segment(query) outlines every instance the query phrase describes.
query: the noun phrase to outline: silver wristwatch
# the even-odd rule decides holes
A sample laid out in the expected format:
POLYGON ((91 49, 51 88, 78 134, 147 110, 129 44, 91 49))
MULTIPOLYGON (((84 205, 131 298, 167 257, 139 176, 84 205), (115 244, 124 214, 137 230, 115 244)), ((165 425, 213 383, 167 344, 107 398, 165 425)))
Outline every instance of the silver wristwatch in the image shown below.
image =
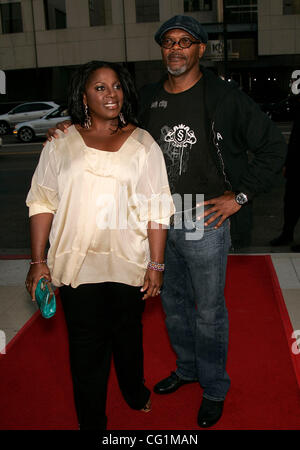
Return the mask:
POLYGON ((235 201, 240 205, 243 205, 248 202, 248 198, 246 194, 241 192, 239 193, 237 193, 235 197, 235 201))

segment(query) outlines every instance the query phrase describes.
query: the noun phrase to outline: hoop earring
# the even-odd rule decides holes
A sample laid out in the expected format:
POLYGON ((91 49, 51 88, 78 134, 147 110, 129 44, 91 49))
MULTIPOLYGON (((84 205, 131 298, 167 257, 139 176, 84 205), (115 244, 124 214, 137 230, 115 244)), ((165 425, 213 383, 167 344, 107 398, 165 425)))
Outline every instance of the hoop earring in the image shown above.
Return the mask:
POLYGON ((90 115, 88 113, 88 106, 86 103, 84 106, 84 112, 85 116, 84 127, 85 129, 89 129, 91 127, 91 123, 92 124, 90 115))
POLYGON ((122 124, 122 125, 126 125, 126 122, 124 116, 122 112, 119 113, 119 118, 122 124))

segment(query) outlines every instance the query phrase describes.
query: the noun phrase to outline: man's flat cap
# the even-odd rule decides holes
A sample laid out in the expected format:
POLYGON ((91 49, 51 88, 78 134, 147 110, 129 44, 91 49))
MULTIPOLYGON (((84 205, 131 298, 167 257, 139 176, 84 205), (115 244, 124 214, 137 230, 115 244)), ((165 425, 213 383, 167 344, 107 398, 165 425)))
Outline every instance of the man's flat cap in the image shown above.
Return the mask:
POLYGON ((172 29, 180 29, 184 30, 190 34, 198 40, 206 44, 208 40, 208 35, 203 27, 195 18, 188 16, 181 15, 177 15, 164 22, 158 30, 155 35, 155 40, 160 46, 161 40, 164 34, 168 31, 172 29))

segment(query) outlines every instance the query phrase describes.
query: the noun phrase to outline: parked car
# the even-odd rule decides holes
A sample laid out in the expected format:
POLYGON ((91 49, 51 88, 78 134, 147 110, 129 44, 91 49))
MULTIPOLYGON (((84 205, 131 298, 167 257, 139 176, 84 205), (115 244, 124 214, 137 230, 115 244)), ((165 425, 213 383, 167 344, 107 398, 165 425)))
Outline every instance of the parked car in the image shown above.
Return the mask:
POLYGON ((17 124, 14 129, 13 133, 17 138, 23 142, 30 142, 36 137, 45 137, 48 129, 55 126, 56 124, 65 120, 70 120, 66 106, 60 106, 45 115, 40 119, 24 122, 17 124))
POLYGON ((0 115, 0 135, 6 134, 17 124, 24 121, 37 119, 42 117, 51 110, 58 107, 59 105, 53 102, 45 102, 33 102, 23 103, 15 107, 11 110, 5 114, 0 115))

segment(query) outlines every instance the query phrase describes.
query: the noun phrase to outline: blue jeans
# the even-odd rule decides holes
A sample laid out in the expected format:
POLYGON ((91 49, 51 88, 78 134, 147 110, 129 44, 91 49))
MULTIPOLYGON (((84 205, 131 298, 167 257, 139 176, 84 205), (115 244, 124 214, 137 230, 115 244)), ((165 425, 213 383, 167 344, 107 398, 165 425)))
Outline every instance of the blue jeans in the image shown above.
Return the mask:
POLYGON ((189 240, 200 230, 187 228, 178 229, 171 227, 168 234, 165 257, 165 267, 164 282, 161 296, 164 310, 166 315, 166 325, 172 346, 177 355, 177 375, 186 380, 198 380, 204 391, 202 395, 208 399, 219 401, 224 399, 230 387, 230 380, 226 370, 228 339, 228 317, 224 294, 227 258, 230 245, 230 237, 229 220, 226 220, 218 230, 213 229, 216 222, 205 228, 202 239, 189 240))

